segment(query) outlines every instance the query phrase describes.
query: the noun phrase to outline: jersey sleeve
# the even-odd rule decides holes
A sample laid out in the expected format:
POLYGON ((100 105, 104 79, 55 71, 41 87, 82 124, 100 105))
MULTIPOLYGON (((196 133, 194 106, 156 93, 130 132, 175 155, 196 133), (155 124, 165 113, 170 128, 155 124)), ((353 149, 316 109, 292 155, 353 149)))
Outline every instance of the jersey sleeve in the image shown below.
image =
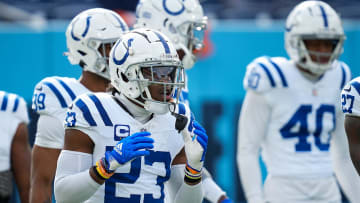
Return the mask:
POLYGON ((274 58, 264 56, 257 58, 248 65, 247 68, 243 83, 245 90, 250 90, 254 91, 258 93, 263 93, 268 91, 274 88, 281 87, 288 87, 287 82, 283 72, 280 65, 279 60, 285 60, 279 57, 274 58))
POLYGON ((72 104, 69 107, 66 113, 64 124, 65 129, 77 129, 90 136, 93 133, 94 127, 98 126, 94 118, 94 114, 97 113, 90 107, 92 107, 89 101, 89 98, 87 94, 83 94, 76 98, 72 104))
POLYGON ((29 119, 27 107, 27 103, 26 102, 22 97, 16 96, 14 104, 15 116, 21 121, 19 122, 23 122, 27 124, 29 123, 29 119))
POLYGON ((341 97, 341 102, 342 110, 345 115, 348 115, 360 117, 360 77, 358 77, 353 80, 347 83, 343 89, 342 88, 341 97))
POLYGON ((35 141, 35 145, 42 147, 56 149, 61 149, 63 148, 64 138, 64 129, 61 121, 55 117, 43 114, 44 115, 40 115, 37 125, 37 129, 35 141))
POLYGON ((63 147, 64 137, 64 132, 63 121, 65 117, 66 110, 72 99, 70 94, 66 90, 64 87, 65 86, 63 80, 59 77, 47 77, 38 83, 35 87, 33 96, 32 101, 32 109, 40 115, 37 125, 37 130, 35 142, 36 145, 43 147, 59 149, 63 147))
POLYGON ((60 111, 64 111, 68 106, 72 100, 71 99, 66 91, 62 85, 63 83, 59 78, 55 77, 48 77, 39 82, 35 87, 32 100, 32 109, 41 115, 43 114, 50 115, 56 115, 60 111))

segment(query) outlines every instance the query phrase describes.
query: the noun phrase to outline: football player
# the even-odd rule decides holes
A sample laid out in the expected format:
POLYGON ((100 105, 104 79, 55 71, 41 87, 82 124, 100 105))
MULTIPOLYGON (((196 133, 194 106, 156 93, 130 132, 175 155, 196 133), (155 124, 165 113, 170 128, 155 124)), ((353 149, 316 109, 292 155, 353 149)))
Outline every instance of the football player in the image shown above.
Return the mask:
POLYGON ((341 202, 341 197, 337 183, 337 179, 348 198, 353 202, 360 202, 360 193, 359 178, 351 162, 348 150, 348 145, 343 125, 343 118, 339 104, 340 91, 351 77, 349 68, 344 62, 337 60, 343 50, 343 44, 345 37, 340 18, 333 8, 321 1, 304 1, 296 6, 290 13, 286 20, 285 47, 290 59, 279 57, 259 57, 248 65, 244 81, 244 86, 247 91, 239 120, 238 165, 242 183, 248 202, 252 203, 273 202, 302 202, 310 203, 341 202), (259 165, 259 155, 260 149, 268 172, 263 190, 259 165))
POLYGON ((29 121, 26 103, 23 98, 22 98, 17 95, 1 91, 0 92, 0 133, 1 137, 0 148, 0 202, 9 202, 12 192, 13 175, 14 175, 16 184, 19 190, 21 202, 25 203, 29 202, 30 180, 30 169, 31 157, 30 146, 28 140, 28 134, 27 125, 29 121))
MULTIPOLYGON (((204 33, 207 27, 207 17, 204 16, 203 9, 198 0, 189 0, 185 1, 177 0, 167 0, 162 1, 154 0, 140 0, 136 9, 136 22, 134 26, 136 28, 145 27, 158 30, 163 33, 172 41, 183 64, 185 70, 191 69, 194 65, 197 59, 194 52, 201 50, 204 46, 203 41, 204 33)), ((224 191, 215 183, 208 171, 204 169, 203 181, 204 190, 206 199, 213 203, 220 203, 231 202, 224 191)), ((187 76, 185 78, 185 87, 182 91, 180 97, 180 101, 189 105, 188 96, 187 76)))
POLYGON ((108 55, 113 45, 124 33, 128 31, 128 27, 121 17, 114 12, 106 9, 96 8, 84 11, 77 15, 71 22, 67 28, 66 33, 66 39, 68 51, 66 54, 71 64, 75 65, 78 64, 82 67, 82 74, 79 79, 64 77, 48 77, 39 82, 36 86, 34 91, 32 108, 40 115, 37 126, 37 130, 35 142, 32 154, 33 156, 31 182, 32 187, 31 198, 31 202, 44 202, 50 200, 52 192, 52 183, 54 178, 56 167, 56 162, 63 145, 64 134, 63 121, 66 116, 66 109, 79 94, 90 92, 105 92, 110 81, 108 63, 108 55))
POLYGON ((136 29, 124 35, 115 45, 110 54, 110 70, 111 84, 114 89, 113 93, 84 94, 76 99, 67 112, 64 148, 59 157, 55 181, 55 191, 56 199, 61 202, 133 202, 139 203, 164 202, 165 195, 170 195, 174 202, 179 203, 189 202, 193 203, 202 202, 203 196, 202 190, 201 173, 207 146, 207 136, 205 130, 193 119, 188 108, 183 104, 170 103, 176 87, 179 91, 184 86, 183 69, 175 49, 166 36, 157 31, 148 29, 136 29), (166 181, 170 182, 169 193, 164 194, 164 185, 166 181), (171 115, 169 109, 174 110, 171 115))
POLYGON ((349 142, 350 153, 352 161, 360 176, 360 141, 359 137, 360 127, 360 122, 359 118, 360 114, 360 106, 359 102, 360 90, 360 77, 357 77, 348 83, 343 89, 341 95, 341 101, 343 113, 345 114, 345 124, 344 122, 346 132, 349 142))

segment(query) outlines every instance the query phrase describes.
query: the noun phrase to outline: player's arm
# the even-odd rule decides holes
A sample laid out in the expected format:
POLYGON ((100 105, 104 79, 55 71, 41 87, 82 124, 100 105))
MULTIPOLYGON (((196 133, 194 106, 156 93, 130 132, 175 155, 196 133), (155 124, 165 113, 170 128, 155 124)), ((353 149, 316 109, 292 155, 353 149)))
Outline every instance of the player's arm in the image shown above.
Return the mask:
POLYGON ((91 197, 101 185, 104 181, 92 175, 92 156, 94 144, 88 135, 79 130, 73 129, 67 129, 65 132, 65 137, 64 148, 61 152, 57 163, 57 167, 55 179, 55 197, 58 202, 83 202, 91 197))
POLYGON ((360 175, 360 136, 359 138, 360 130, 360 96, 358 88, 360 84, 360 76, 347 83, 344 87, 341 93, 341 97, 342 111, 345 115, 345 120, 344 124, 348 141, 349 141, 350 155, 353 163, 359 175, 360 175))
POLYGON ((205 199, 206 199, 213 203, 232 203, 232 200, 228 197, 227 197, 225 192, 220 188, 214 180, 211 175, 207 170, 206 168, 203 168, 202 178, 204 194, 205 199))
POLYGON ((55 174, 58 157, 61 151, 62 144, 57 144, 62 142, 61 140, 57 141, 57 139, 62 138, 64 132, 62 124, 58 119, 52 116, 46 115, 40 115, 37 126, 37 131, 35 143, 32 150, 31 177, 31 187, 30 202, 36 203, 39 202, 51 202, 53 180, 55 176, 55 174))
POLYGON ((360 175, 360 117, 348 115, 346 115, 345 118, 345 124, 344 122, 347 137, 350 144, 349 145, 350 149, 350 153, 352 161, 356 169, 358 174, 360 175))
POLYGON ((175 203, 186 202, 202 202, 203 198, 202 177, 202 171, 205 155, 207 149, 208 137, 204 128, 199 123, 194 120, 194 117, 187 105, 181 104, 181 103, 173 106, 172 114, 176 117, 175 127, 183 137, 184 143, 184 148, 175 158, 172 165, 181 164, 181 166, 179 167, 172 166, 172 175, 169 181, 169 187, 171 195, 175 203))
POLYGON ((267 127, 268 119, 270 115, 270 109, 266 103, 263 95, 256 93, 252 91, 248 91, 245 97, 242 108, 239 120, 238 131, 237 160, 239 173, 244 191, 248 202, 251 203, 259 203, 264 202, 262 188, 262 178, 259 163, 259 156, 260 146, 265 136, 265 132, 267 127))
POLYGON ((360 178, 355 169, 352 163, 349 153, 349 147, 347 139, 345 135, 344 129, 343 127, 344 119, 342 115, 336 117, 336 128, 332 136, 331 143, 330 142, 331 148, 331 152, 335 174, 344 192, 348 198, 352 202, 360 202, 360 178))
POLYGON ((21 202, 25 203, 29 202, 30 179, 30 161, 31 157, 30 148, 28 140, 28 134, 27 125, 24 123, 20 123, 13 138, 11 146, 11 158, 12 170, 14 174, 15 180, 19 190, 21 202))
POLYGON ((60 202, 82 202, 90 198, 106 180, 112 176, 117 168, 138 157, 142 156, 149 155, 149 151, 146 150, 153 148, 153 144, 154 140, 147 136, 151 136, 149 132, 142 132, 136 133, 119 141, 112 151, 105 153, 104 157, 97 161, 96 165, 92 165, 92 156, 94 144, 88 134, 76 129, 67 129, 65 132, 65 141, 64 148, 59 157, 55 181, 55 192, 56 200, 60 202))
POLYGON ((201 179, 197 180, 196 182, 188 181, 185 174, 186 162, 187 162, 186 158, 185 149, 183 148, 178 155, 174 158, 171 169, 171 176, 168 182, 168 191, 171 198, 175 203, 186 202, 202 202, 203 198, 203 191, 202 187, 203 187, 201 179))

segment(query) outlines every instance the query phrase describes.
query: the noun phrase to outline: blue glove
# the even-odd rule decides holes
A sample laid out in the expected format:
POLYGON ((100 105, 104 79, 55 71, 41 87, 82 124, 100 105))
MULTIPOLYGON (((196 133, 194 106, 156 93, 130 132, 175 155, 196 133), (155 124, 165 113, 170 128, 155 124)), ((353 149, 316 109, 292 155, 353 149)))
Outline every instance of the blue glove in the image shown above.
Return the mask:
POLYGON ((113 150, 105 153, 104 167, 107 172, 111 173, 119 167, 124 164, 138 157, 149 155, 150 153, 147 149, 152 149, 154 140, 149 137, 152 134, 149 132, 139 132, 125 138, 124 138, 115 145, 113 150))
POLYGON ((232 203, 234 202, 230 199, 229 198, 225 199, 222 201, 220 202, 223 203, 232 203))

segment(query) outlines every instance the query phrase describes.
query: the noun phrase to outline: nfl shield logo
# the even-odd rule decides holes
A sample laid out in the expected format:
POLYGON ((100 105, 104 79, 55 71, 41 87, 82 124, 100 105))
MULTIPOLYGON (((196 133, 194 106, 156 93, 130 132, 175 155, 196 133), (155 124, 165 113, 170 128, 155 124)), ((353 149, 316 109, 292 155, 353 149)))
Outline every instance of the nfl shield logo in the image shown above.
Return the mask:
POLYGON ((119 141, 123 138, 129 136, 130 136, 130 127, 129 125, 117 124, 114 127, 114 139, 115 141, 119 141))

